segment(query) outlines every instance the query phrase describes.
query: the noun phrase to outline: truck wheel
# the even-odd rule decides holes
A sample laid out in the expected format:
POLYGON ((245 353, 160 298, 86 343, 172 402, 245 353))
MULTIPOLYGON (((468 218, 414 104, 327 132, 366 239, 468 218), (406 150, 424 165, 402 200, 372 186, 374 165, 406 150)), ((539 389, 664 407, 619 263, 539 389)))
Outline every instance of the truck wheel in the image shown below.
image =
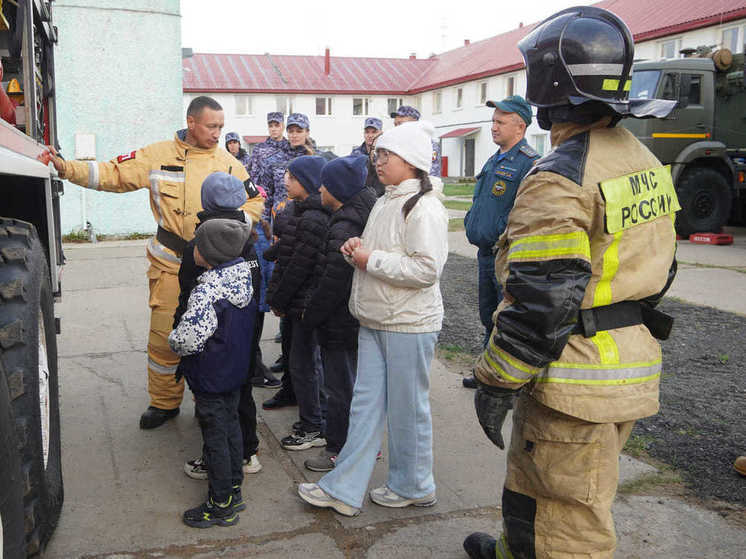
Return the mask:
POLYGON ((21 466, 10 395, 4 372, 0 365, 0 446, 3 450, 0 455, 0 559, 26 558, 25 548, 24 517, 24 487, 21 466))
POLYGON ((43 549, 56 526, 63 500, 63 485, 61 471, 61 449, 56 334, 49 269, 36 229, 33 225, 17 220, 0 218, 0 357, 10 395, 12 415, 15 423, 20 459, 21 485, 23 489, 24 525, 27 555, 35 555, 43 549))
POLYGON ((677 192, 681 208, 676 217, 676 232, 685 237, 698 232, 719 232, 721 228, 727 221, 730 214, 732 197, 727 180, 722 174, 712 169, 704 167, 697 167, 685 171, 677 187, 677 192))

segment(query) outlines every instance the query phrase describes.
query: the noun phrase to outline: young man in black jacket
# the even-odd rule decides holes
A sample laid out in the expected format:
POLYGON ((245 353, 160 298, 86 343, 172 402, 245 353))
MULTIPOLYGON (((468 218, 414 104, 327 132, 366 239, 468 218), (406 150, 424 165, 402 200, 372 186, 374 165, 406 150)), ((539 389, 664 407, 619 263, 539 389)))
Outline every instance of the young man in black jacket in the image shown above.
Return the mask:
POLYGON ((329 213, 322 205, 318 191, 325 159, 319 156, 301 156, 291 161, 285 176, 288 195, 293 201, 292 215, 288 220, 288 224, 281 236, 277 250, 278 258, 267 292, 267 302, 274 313, 279 316, 287 316, 290 320, 291 338, 288 360, 289 371, 299 409, 300 427, 292 434, 282 439, 281 443, 284 448, 290 450, 303 450, 326 445, 320 399, 321 381, 319 372, 315 369, 314 354, 317 345, 315 332, 303 326, 301 319, 305 310, 305 302, 312 283, 316 263, 323 251, 329 217, 329 213))
MULTIPOLYGON (((238 209, 245 203, 247 196, 244 184, 238 179, 224 172, 216 172, 209 175, 202 184, 201 199, 203 210, 197 214, 199 220, 196 229, 206 222, 215 219, 229 219, 250 225, 250 220, 242 210, 238 209)), ((239 419, 242 433, 243 453, 243 473, 257 473, 262 467, 256 456, 259 442, 256 431, 256 407, 252 395, 252 386, 250 382, 246 382, 241 389, 239 404, 239 419)), ((179 303, 174 316, 175 329, 187 307, 189 297, 197 283, 197 279, 205 270, 195 262, 193 253, 195 239, 187 243, 183 253, 178 276, 180 289, 179 303)), ((252 232, 241 253, 241 257, 247 262, 250 268, 253 290, 252 303, 258 306, 261 284, 261 276, 258 260, 253 246, 256 234, 252 232)), ((184 471, 190 478, 203 480, 208 478, 208 470, 205 458, 203 456, 187 461, 184 465, 184 471)), ((252 354, 247 373, 247 379, 252 377, 257 364, 257 352, 259 340, 255 330, 251 340, 247 340, 252 346, 252 354)), ((176 375, 181 376, 181 363, 176 375)))
POLYGON ((316 283, 308 299, 302 322, 303 326, 317 330, 324 372, 324 386, 327 396, 326 447, 317 457, 306 460, 305 465, 309 470, 324 472, 334 469, 334 462, 346 440, 351 402, 357 367, 357 347, 359 323, 349 312, 348 305, 354 268, 346 262, 339 248, 350 238, 361 236, 371 210, 377 199, 375 192, 366 186, 367 160, 366 155, 351 155, 328 162, 322 170, 320 191, 322 204, 333 213, 329 223, 324 253, 315 270, 316 283))

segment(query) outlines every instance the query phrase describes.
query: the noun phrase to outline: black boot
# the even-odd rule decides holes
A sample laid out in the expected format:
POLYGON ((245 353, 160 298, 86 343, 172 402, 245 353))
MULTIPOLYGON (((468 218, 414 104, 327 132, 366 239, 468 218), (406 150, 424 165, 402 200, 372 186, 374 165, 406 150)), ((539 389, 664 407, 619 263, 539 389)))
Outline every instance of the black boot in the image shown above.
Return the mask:
POLYGON ((463 387, 472 389, 476 389, 477 385, 475 377, 473 375, 469 377, 465 377, 462 379, 462 383, 463 387))
POLYGON ((168 420, 175 417, 179 414, 179 408, 168 410, 157 408, 150 405, 140 418, 140 429, 153 429, 161 425, 168 420))
POLYGON ((298 404, 294 396, 290 397, 284 389, 280 389, 275 396, 263 402, 262 408, 266 410, 277 409, 284 407, 294 406, 298 404))
POLYGON ((495 559, 496 555, 496 539, 486 533, 476 532, 470 535, 464 540, 463 545, 466 552, 471 559, 495 559))
POLYGON ((269 370, 274 373, 282 372, 284 368, 284 362, 283 357, 281 354, 272 366, 269 367, 269 370))

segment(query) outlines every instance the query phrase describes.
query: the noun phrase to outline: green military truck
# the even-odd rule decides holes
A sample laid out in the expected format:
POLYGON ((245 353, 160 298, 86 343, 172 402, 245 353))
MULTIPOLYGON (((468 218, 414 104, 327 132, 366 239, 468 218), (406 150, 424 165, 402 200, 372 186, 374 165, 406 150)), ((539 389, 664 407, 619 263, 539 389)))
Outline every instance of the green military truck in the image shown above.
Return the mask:
POLYGON ((698 56, 634 63, 630 97, 678 100, 677 106, 666 119, 625 119, 624 124, 665 164, 670 164, 681 207, 676 219, 676 232, 685 237, 697 232, 717 232, 730 220, 743 222, 746 199, 746 92, 744 81, 744 54, 732 55, 726 48, 711 54, 699 48, 698 56))

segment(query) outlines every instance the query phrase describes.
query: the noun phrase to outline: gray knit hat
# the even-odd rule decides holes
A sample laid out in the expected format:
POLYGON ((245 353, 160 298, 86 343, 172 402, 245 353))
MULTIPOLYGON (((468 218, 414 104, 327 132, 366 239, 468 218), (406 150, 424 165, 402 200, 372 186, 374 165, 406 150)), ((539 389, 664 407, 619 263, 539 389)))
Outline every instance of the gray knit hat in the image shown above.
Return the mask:
POLYGON ((250 235, 250 227, 233 219, 213 219, 205 222, 197 228, 195 236, 195 244, 203 258, 213 267, 235 259, 241 255, 250 235))

